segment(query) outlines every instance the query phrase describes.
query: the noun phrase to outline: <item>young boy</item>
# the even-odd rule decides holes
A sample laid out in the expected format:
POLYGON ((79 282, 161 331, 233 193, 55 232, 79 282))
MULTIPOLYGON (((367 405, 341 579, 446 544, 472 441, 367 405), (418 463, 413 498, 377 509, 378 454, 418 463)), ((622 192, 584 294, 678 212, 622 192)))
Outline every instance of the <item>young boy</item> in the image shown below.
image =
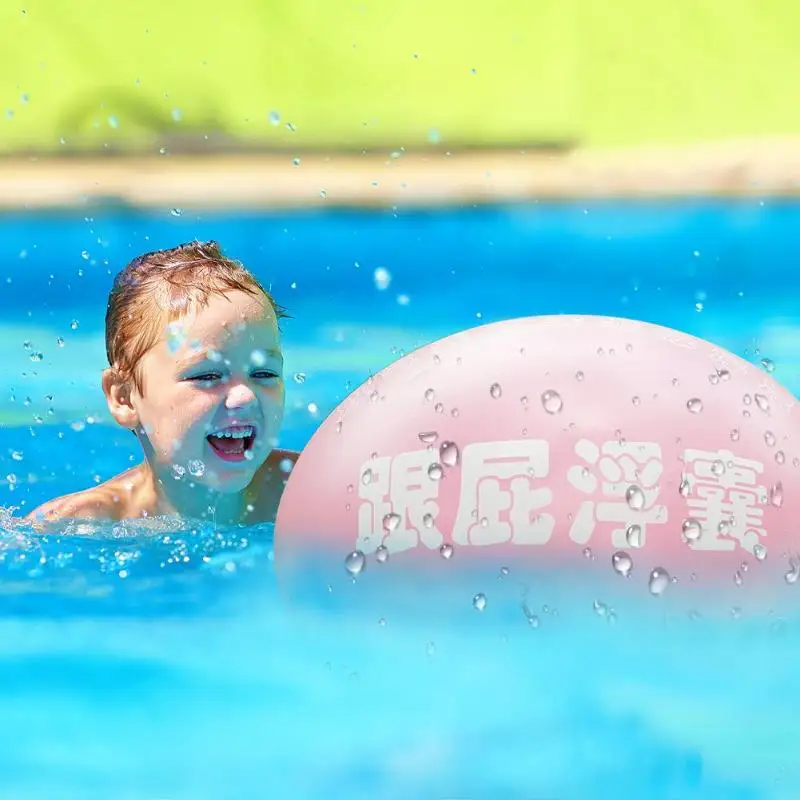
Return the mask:
POLYGON ((244 266, 224 256, 216 242, 193 242, 170 249, 148 253, 133 260, 115 279, 106 312, 106 348, 110 367, 103 372, 102 386, 113 420, 136 435, 145 454, 143 463, 95 487, 51 500, 28 514, 31 522, 56 522, 64 518, 121 519, 173 515, 228 524, 274 521, 282 491, 297 453, 274 449, 284 414, 283 360, 277 321, 286 315, 244 266))

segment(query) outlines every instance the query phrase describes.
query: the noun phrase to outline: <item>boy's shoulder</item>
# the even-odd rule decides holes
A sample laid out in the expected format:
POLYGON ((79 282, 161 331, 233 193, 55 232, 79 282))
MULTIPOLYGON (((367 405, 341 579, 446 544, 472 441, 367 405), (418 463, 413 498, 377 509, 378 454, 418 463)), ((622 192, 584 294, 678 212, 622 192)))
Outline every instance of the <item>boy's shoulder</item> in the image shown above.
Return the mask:
POLYGON ((291 471, 299 456, 299 452, 281 449, 277 449, 272 451, 263 465, 256 474, 256 478, 251 485, 252 489, 252 501, 255 508, 255 514, 259 521, 274 522, 277 516, 277 511, 283 491, 291 471))
POLYGON ((55 498, 42 504, 26 515, 25 520, 34 523, 48 524, 70 519, 99 520, 118 520, 124 518, 127 512, 127 488, 125 484, 129 476, 124 473, 97 486, 55 498))

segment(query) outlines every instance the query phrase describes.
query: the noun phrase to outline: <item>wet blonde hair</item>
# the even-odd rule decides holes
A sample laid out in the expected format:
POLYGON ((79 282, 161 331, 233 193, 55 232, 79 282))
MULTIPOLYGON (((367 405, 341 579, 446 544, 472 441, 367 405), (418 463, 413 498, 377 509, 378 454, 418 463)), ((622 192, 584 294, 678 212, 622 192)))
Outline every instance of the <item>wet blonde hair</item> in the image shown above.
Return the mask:
POLYGON ((131 379, 139 392, 143 392, 143 378, 140 368, 141 359, 161 338, 167 325, 185 315, 191 307, 204 307, 214 295, 220 296, 232 291, 240 291, 253 296, 262 296, 273 309, 278 320, 287 317, 286 311, 275 302, 271 295, 241 263, 225 256, 217 243, 193 241, 173 248, 146 253, 134 259, 116 276, 108 301, 105 322, 106 353, 110 367, 123 379, 131 379))

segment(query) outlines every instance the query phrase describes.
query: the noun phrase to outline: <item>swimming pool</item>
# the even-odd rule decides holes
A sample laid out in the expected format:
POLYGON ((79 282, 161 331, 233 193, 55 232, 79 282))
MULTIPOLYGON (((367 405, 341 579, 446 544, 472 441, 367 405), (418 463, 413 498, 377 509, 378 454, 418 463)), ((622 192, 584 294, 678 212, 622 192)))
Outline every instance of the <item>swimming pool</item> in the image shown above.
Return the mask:
MULTIPOLYGON (((26 541, 0 563, 0 664, 4 714, 0 715, 0 793, 17 798, 218 798, 281 797, 790 798, 800 776, 794 755, 797 727, 790 699, 798 690, 794 620, 739 620, 713 628, 666 621, 654 626, 619 608, 614 626, 590 604, 557 604, 533 586, 537 625, 518 613, 520 590, 513 574, 492 578, 487 613, 476 615, 466 590, 463 618, 448 626, 396 619, 354 620, 283 607, 272 584, 269 527, 244 531, 168 531, 149 541, 109 527, 93 535, 26 541)), ((800 204, 778 200, 695 201, 626 204, 602 201, 431 211, 230 212, 222 214, 100 207, 78 214, 22 214, 0 217, 0 364, 3 505, 23 508, 110 476, 138 457, 132 436, 109 426, 100 389, 104 305, 112 274, 134 255, 197 237, 216 239, 264 280, 294 317, 284 323, 288 381, 284 446, 301 448, 330 410, 364 379, 409 350, 466 327, 516 316, 565 312, 628 316, 686 330, 769 367, 783 384, 798 394, 798 227, 800 204)))

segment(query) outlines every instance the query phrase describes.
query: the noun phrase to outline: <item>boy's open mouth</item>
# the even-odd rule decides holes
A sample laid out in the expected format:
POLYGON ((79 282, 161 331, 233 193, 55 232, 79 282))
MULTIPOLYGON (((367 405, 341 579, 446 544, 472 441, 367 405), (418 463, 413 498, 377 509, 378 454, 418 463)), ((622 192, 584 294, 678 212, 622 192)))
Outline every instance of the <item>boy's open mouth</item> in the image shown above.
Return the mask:
POLYGON ((214 431, 206 437, 213 451, 221 458, 226 461, 240 461, 245 460, 247 452, 252 449, 256 436, 256 428, 251 425, 231 425, 214 431))

